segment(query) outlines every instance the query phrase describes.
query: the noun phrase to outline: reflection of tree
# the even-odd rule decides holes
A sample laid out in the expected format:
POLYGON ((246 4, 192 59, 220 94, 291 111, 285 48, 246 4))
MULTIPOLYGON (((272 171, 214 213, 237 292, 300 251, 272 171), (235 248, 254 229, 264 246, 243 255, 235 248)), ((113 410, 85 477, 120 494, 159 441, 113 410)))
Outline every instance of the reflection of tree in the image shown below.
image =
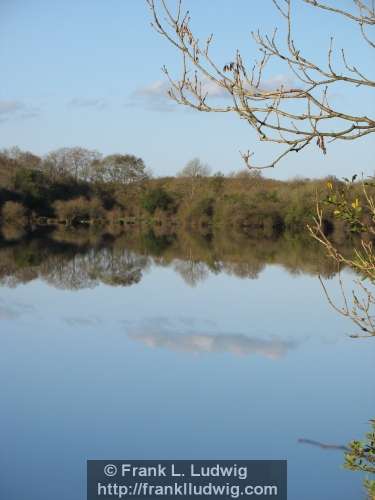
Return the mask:
POLYGON ((342 445, 328 444, 313 440, 309 439, 302 438, 298 439, 298 443, 312 445, 324 450, 336 450, 349 451, 348 447, 342 445))
POLYGON ((9 225, 3 225, 1 229, 2 234, 6 241, 7 240, 18 240, 22 238, 25 234, 26 233, 25 228, 21 225, 11 224, 7 224, 9 225))
POLYGON ((46 281, 58 288, 69 289, 74 289, 91 288, 103 283, 112 286, 129 286, 139 282, 142 277, 142 271, 147 265, 147 258, 135 254, 125 249, 121 252, 115 252, 110 248, 104 248, 100 249, 91 249, 85 253, 76 255, 62 267, 56 266, 49 270, 45 277, 46 281))
POLYGON ((81 248, 59 242, 47 239, 33 242, 25 242, 21 245, 0 249, 0 283, 9 286, 15 286, 39 278, 58 288, 75 290, 94 287, 103 282, 111 286, 128 286, 139 282, 142 277, 142 271, 147 267, 149 259, 122 246, 108 244, 104 246, 95 247, 85 246, 81 248))
POLYGON ((240 278, 257 279, 267 264, 279 264, 293 274, 304 273, 312 275, 333 276, 336 270, 329 259, 325 258, 318 243, 285 235, 274 239, 263 239, 251 238, 245 234, 222 228, 209 235, 179 229, 178 233, 158 234, 148 228, 144 232, 140 226, 117 234, 91 229, 69 230, 59 229, 50 234, 34 237, 26 236, 18 241, 0 241, 0 283, 13 286, 40 278, 57 287, 65 289, 78 289, 94 287, 101 283, 113 286, 126 286, 137 283, 141 280, 143 272, 151 262, 158 266, 171 266, 191 286, 196 286, 207 278, 209 273, 216 274, 223 272, 240 278))
POLYGON ((242 278, 257 279, 262 271, 263 271, 265 267, 265 263, 255 262, 238 262, 230 263, 223 263, 223 270, 229 274, 232 274, 237 277, 242 278))
POLYGON ((181 275, 187 284, 194 287, 200 282, 205 280, 209 276, 209 271, 206 264, 200 261, 188 260, 184 261, 179 259, 173 266, 175 271, 181 275))

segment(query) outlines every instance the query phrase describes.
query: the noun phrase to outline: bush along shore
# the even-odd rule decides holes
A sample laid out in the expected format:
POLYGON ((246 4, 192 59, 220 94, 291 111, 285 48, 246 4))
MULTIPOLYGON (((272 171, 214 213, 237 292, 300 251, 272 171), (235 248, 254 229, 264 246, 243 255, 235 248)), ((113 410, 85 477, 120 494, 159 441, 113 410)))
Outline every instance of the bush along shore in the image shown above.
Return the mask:
MULTIPOLYGON (((317 198, 323 200, 342 185, 341 181, 334 177, 319 179, 298 178, 286 181, 265 178, 258 171, 242 170, 225 176, 219 172, 211 175, 208 168, 197 159, 191 161, 174 177, 153 178, 141 159, 131 155, 114 154, 104 157, 97 152, 79 148, 63 148, 52 152, 42 158, 16 148, 0 151, 0 220, 3 236, 21 234, 39 226, 62 225, 73 227, 85 225, 125 225, 141 224, 170 227, 178 226, 208 232, 215 227, 227 227, 263 237, 272 236, 286 231, 294 233, 304 231, 315 215, 317 198)), ((348 230, 343 222, 337 221, 328 204, 325 208, 324 222, 327 233, 336 233, 343 238, 348 230)), ((361 198, 361 185, 353 183, 353 188, 361 198)))

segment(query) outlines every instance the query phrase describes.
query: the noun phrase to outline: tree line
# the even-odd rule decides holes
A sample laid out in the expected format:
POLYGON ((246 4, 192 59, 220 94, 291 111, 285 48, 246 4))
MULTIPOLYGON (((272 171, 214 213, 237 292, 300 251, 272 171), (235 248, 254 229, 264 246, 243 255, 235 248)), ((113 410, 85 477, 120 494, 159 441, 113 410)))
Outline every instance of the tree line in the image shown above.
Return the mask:
MULTIPOLYGON (((57 149, 42 157, 18 148, 5 149, 0 152, 0 212, 3 233, 16 235, 15 227, 21 228, 20 234, 36 226, 61 224, 75 226, 84 224, 121 225, 140 223, 169 226, 183 225, 209 233, 214 226, 236 227, 253 235, 271 236, 285 230, 297 232, 303 230, 314 216, 317 192, 327 197, 333 188, 338 189, 344 183, 333 176, 318 180, 303 178, 281 181, 263 177, 259 171, 246 169, 235 171, 228 175, 217 172, 212 174, 210 167, 196 158, 190 161, 174 176, 154 178, 142 159, 130 154, 113 154, 105 156, 94 150, 75 147, 57 149)), ((344 234, 345 222, 337 221, 333 214, 335 207, 326 207, 325 224, 327 234, 334 229, 344 234)), ((360 196, 360 185, 354 187, 360 196)))

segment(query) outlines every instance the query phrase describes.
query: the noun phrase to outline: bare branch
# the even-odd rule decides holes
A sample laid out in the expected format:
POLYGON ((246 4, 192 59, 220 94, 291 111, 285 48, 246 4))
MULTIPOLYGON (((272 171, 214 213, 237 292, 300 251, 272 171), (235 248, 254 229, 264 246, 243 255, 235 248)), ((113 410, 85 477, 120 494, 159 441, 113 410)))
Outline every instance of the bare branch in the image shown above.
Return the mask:
MULTIPOLYGON (((263 35, 258 31, 251 34, 262 55, 251 68, 247 68, 239 51, 235 53, 233 60, 221 65, 211 58, 210 51, 213 35, 209 36, 202 46, 191 29, 189 12, 182 13, 181 1, 178 0, 176 14, 172 13, 165 0, 146 0, 153 16, 155 29, 180 51, 183 63, 181 77, 176 80, 164 69, 171 86, 168 96, 180 104, 202 112, 235 113, 255 130, 260 140, 288 146, 272 162, 262 167, 255 166, 250 160, 253 154, 249 152, 241 155, 249 168, 267 168, 273 167, 291 152, 298 152, 308 145, 315 145, 326 155, 328 142, 340 140, 354 140, 375 132, 375 119, 366 115, 353 115, 329 104, 328 91, 337 83, 358 87, 375 87, 375 81, 365 75, 363 71, 348 62, 344 50, 340 50, 344 72, 334 69, 334 42, 332 37, 327 54, 327 67, 325 68, 303 56, 302 51, 296 47, 293 39, 292 0, 272 0, 286 25, 286 52, 281 49, 277 40, 277 29, 270 35, 263 35), (269 64, 274 58, 282 61, 299 84, 292 86, 285 83, 271 87, 264 76, 269 64), (215 97, 220 92, 231 100, 223 106, 215 97), (214 88, 216 92, 209 92, 214 88)), ((313 0, 300 0, 312 6, 343 16, 358 24, 367 42, 371 44, 362 27, 375 25, 375 15, 372 9, 359 0, 352 0, 357 13, 352 13, 326 3, 313 0)))

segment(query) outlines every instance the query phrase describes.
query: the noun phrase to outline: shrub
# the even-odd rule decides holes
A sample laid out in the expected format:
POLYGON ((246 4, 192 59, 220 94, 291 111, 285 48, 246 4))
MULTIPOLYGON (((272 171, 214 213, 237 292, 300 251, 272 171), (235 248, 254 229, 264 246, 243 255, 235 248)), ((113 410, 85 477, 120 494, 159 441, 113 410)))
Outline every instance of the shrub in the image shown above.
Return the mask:
POLYGON ((7 224, 11 223, 20 226, 24 226, 27 220, 26 215, 26 209, 21 203, 12 201, 8 201, 3 204, 1 215, 2 215, 2 221, 7 224))
POLYGON ((65 201, 59 200, 54 203, 54 209, 57 216, 60 220, 64 220, 68 224, 72 224, 81 222, 85 222, 104 217, 105 211, 100 200, 96 198, 89 200, 83 197, 79 197, 71 200, 65 201))
POLYGON ((143 208, 147 210, 150 214, 154 213, 156 209, 160 209, 164 211, 170 209, 173 201, 173 198, 162 188, 157 188, 149 191, 145 193, 142 200, 142 204, 143 208))

